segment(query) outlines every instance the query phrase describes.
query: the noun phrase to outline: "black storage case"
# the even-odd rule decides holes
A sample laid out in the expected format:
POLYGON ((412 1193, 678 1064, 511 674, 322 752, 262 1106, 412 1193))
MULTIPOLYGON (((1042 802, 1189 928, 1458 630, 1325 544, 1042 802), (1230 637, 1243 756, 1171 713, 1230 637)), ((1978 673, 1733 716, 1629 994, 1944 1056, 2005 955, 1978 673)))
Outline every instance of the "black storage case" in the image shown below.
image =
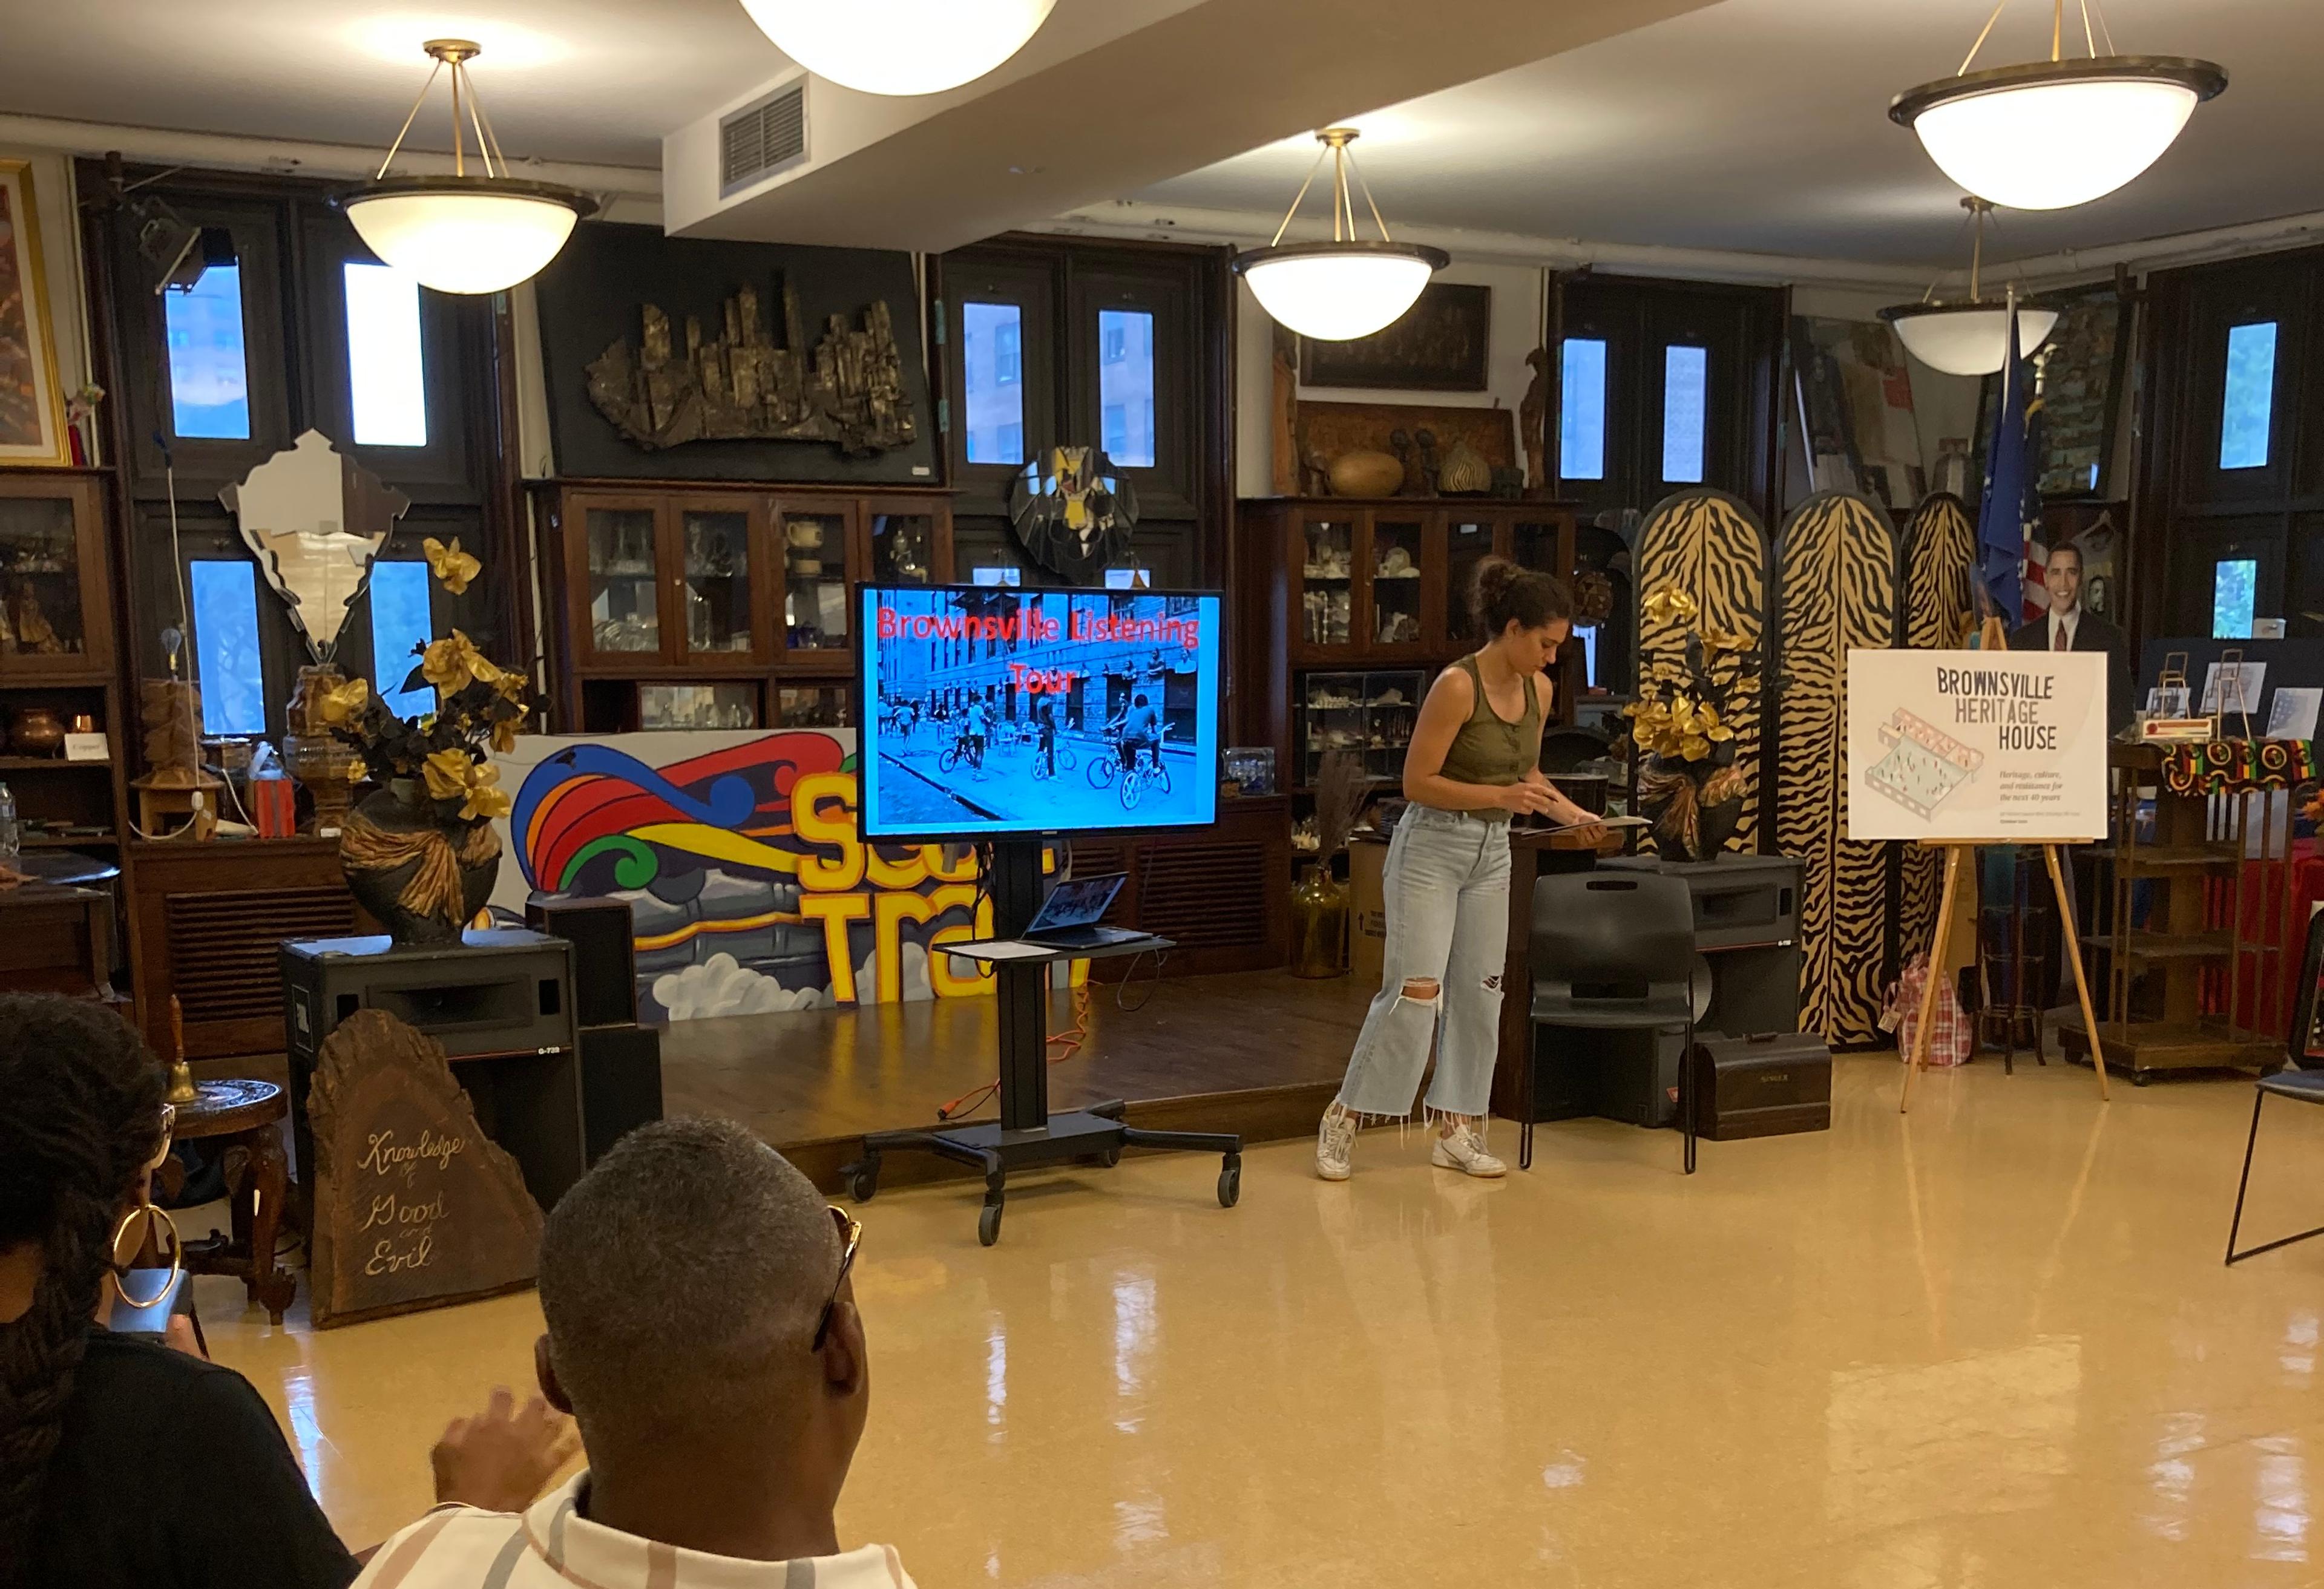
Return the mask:
POLYGON ((1699 1040, 1692 1056, 1688 1091, 1698 1135, 1711 1140, 1729 1140, 1829 1129, 1831 1122, 1831 1056, 1825 1040, 1813 1034, 1793 1033, 1699 1040))

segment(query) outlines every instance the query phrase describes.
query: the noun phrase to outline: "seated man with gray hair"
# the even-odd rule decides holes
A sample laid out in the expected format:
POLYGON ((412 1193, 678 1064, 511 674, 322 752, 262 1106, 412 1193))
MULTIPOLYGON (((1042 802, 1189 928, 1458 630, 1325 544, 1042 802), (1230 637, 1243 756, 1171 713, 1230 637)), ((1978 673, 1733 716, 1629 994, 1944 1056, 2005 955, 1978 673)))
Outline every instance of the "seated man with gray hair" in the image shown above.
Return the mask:
POLYGON ((357 1589, 691 1589, 714 1584, 724 1589, 912 1589, 893 1549, 877 1545, 841 1553, 833 1513, 867 1418, 868 1371, 864 1335, 848 1277, 861 1226, 823 1201, 798 1170, 733 1122, 683 1118, 643 1126, 624 1138, 565 1196, 546 1222, 538 1288, 548 1327, 535 1350, 543 1394, 577 1419, 591 1467, 519 1514, 442 1507, 382 1545, 357 1589))

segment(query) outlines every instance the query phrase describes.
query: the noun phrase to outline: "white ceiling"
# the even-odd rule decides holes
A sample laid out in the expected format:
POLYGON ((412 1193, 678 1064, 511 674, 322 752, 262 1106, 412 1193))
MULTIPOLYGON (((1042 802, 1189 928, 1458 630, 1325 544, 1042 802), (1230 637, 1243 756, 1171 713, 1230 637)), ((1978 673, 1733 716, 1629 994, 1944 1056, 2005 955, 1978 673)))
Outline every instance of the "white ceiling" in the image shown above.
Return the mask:
MULTIPOLYGON (((1360 105, 1417 85, 1390 68, 1347 75, 1361 164, 1392 224, 1510 235, 1932 265, 1956 262, 1964 247, 1956 195, 1885 109, 1894 92, 1952 70, 1990 8, 1990 0, 1720 0, 1718 4, 1364 115, 1360 105)), ((733 0, 466 0, 468 9, 337 0, 78 0, 13 6, 0 58, 0 114, 379 148, 393 134, 428 69, 417 41, 447 33, 484 41, 475 77, 511 156, 656 170, 665 133, 777 77, 788 64, 733 0)), ((2126 52, 2206 55, 2227 68, 2232 84, 2153 170, 2117 195, 2069 213, 2005 215, 1994 252, 2004 257, 2103 245, 2324 209, 2324 98, 2313 87, 2324 54, 2324 0, 2107 0, 2115 46, 2126 52)), ((1125 199, 1278 216, 1313 158, 1314 144, 1297 137, 1148 187, 1153 162, 1093 161, 1081 189, 1118 170, 1125 199)), ((1542 10, 1602 14, 1597 32, 1700 0, 1492 0, 1506 6, 1506 60, 1524 59, 1542 10)), ((2047 54, 2047 5, 2011 0, 1981 60, 1993 63, 2047 54)), ((1490 4, 1411 5, 1410 51, 1436 50, 1448 26, 1467 34, 1490 4)), ((1237 0, 1276 31, 1331 27, 1330 0, 1237 0)), ((447 147, 441 104, 413 132, 415 148, 447 147)), ((1099 128, 1111 99, 1102 82, 1074 91, 1099 128)), ((889 202, 893 173, 864 178, 863 212, 889 202)), ((1307 75, 1277 66, 1270 80, 1314 96, 1307 75)), ((1063 19, 1117 0, 1059 0, 1063 19)), ((1363 37, 1392 57, 1394 27, 1380 25, 1363 37)))
MULTIPOLYGON (((1517 235, 1933 265, 1966 261, 1960 196, 1886 110, 1895 92, 1954 71, 1992 9, 1992 0, 1727 0, 1458 87, 1348 119, 1362 129, 1358 161, 1392 227, 1457 228, 1517 235)), ((2324 209, 2324 98, 2315 82, 2324 60, 2324 0, 2107 0, 2104 14, 2119 52, 2202 56, 2227 69, 2228 91, 2200 109, 2176 145, 2142 178, 2107 198, 2069 212, 2003 212, 1989 250, 2004 258, 2121 243, 2324 209)), ((1282 213, 1315 154, 1313 141, 1295 138, 1127 196, 1157 205, 1282 213)), ((2047 57, 2051 8, 2038 0, 2011 0, 1978 64, 2047 57)), ((2079 34, 2078 0, 2068 0, 2069 29, 2079 34)), ((1310 195, 1310 225, 1326 214, 1310 195)))
MULTIPOLYGON (((470 72, 509 156, 657 169, 664 133, 788 66, 734 0, 484 0, 435 6, 318 0, 32 0, 8 5, 5 48, 0 46, 0 112, 116 124, 378 147, 383 153, 432 67, 418 46, 429 37, 471 37, 484 47, 470 72)), ((441 81, 411 138, 415 149, 449 150, 448 105, 441 81)))

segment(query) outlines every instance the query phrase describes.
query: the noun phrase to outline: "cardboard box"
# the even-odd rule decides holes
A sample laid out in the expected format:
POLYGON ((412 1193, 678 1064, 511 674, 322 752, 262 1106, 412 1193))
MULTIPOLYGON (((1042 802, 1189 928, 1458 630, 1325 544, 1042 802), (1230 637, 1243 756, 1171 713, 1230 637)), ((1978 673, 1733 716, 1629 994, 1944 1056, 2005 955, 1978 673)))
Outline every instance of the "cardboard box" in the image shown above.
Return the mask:
POLYGON ((1349 934, 1351 968, 1353 979, 1359 986, 1377 986, 1382 978, 1387 925, 1384 899, 1383 873, 1388 849, 1387 837, 1360 832, 1351 836, 1349 848, 1351 900, 1349 934))

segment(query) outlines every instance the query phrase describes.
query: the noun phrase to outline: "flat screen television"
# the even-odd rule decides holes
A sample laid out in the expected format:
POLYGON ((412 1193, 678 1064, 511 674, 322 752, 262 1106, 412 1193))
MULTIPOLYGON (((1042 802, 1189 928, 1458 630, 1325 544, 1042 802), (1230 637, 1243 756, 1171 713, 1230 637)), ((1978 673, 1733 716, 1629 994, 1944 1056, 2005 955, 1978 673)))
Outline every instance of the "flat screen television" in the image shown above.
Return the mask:
POLYGON ((866 840, 973 839, 1199 826, 1217 818, 1222 597, 1215 593, 986 586, 862 586, 856 646, 861 730, 859 825, 866 840))

